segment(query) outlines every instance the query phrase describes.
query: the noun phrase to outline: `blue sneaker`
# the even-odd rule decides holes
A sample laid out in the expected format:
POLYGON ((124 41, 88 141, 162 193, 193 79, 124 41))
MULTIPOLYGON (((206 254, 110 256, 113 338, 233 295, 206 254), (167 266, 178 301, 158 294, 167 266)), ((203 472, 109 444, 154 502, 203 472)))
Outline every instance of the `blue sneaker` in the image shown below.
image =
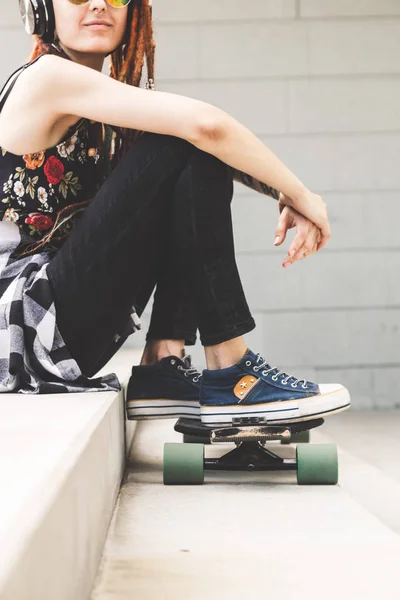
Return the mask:
POLYGON ((232 419, 262 417, 272 424, 288 423, 308 420, 322 417, 345 410, 350 407, 350 396, 348 390, 340 384, 316 384, 303 379, 299 379, 267 364, 259 353, 255 354, 248 348, 241 360, 231 367, 218 370, 203 369, 200 392, 201 422, 208 426, 232 424, 232 419))
POLYGON ((200 419, 200 406, 199 401, 201 373, 191 364, 191 355, 186 355, 182 358, 171 355, 151 365, 143 365, 133 366, 127 388, 126 403, 127 416, 129 420, 141 420, 163 418, 177 418, 182 416, 200 419))

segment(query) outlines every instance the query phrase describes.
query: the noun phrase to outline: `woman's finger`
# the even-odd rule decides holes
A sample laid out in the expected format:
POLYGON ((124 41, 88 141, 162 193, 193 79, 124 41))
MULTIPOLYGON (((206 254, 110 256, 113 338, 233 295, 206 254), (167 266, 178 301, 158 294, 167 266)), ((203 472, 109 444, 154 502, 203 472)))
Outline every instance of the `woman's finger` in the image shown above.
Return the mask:
POLYGON ((296 252, 290 258, 290 262, 294 262, 298 260, 303 260, 315 252, 317 248, 319 235, 319 231, 314 225, 309 231, 305 233, 305 237, 303 242, 298 248, 296 252))
POLYGON ((309 249, 308 244, 309 242, 308 237, 304 242, 298 249, 296 253, 292 256, 290 257, 290 261, 293 263, 299 260, 301 260, 307 257, 311 252, 310 247, 309 249))
POLYGON ((325 247, 327 244, 330 238, 330 236, 328 237, 324 237, 326 236, 321 235, 321 239, 318 245, 317 251, 318 251, 325 247))
POLYGON ((320 239, 318 235, 315 239, 314 244, 312 249, 312 253, 316 253, 318 250, 318 246, 320 239))
POLYGON ((321 238, 320 249, 326 246, 332 234, 331 233, 329 222, 327 221, 324 225, 324 226, 321 230, 321 238))
POLYGON ((303 229, 298 229, 296 234, 290 246, 288 251, 288 255, 283 262, 283 266, 285 266, 289 263, 295 262, 293 260, 294 256, 295 257, 299 250, 303 245, 306 239, 306 233, 303 229))
POLYGON ((318 230, 318 234, 316 240, 316 246, 315 251, 317 252, 324 246, 321 246, 322 238, 321 232, 322 231, 318 230))
POLYGON ((292 257, 297 254, 297 253, 299 249, 303 245, 305 240, 306 240, 306 232, 300 230, 296 234, 289 248, 288 253, 289 257, 292 257))
POLYGON ((275 236, 274 245, 277 246, 281 245, 286 238, 286 234, 288 230, 290 216, 286 210, 279 215, 277 227, 275 231, 275 236))

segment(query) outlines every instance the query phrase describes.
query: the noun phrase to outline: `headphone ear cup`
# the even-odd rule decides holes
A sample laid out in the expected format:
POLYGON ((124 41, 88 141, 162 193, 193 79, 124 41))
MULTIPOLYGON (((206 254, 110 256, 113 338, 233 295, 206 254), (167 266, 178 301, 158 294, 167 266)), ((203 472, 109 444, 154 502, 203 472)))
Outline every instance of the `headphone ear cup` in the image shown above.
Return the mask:
POLYGON ((50 43, 54 41, 55 29, 55 17, 53 4, 53 0, 40 0, 46 13, 46 21, 45 30, 41 37, 45 43, 50 43))
POLYGON ((55 18, 53 4, 53 0, 38 0, 34 3, 30 0, 19 0, 19 7, 21 16, 24 26, 26 32, 31 35, 35 34, 41 37, 45 43, 50 43, 54 40, 55 22, 55 18))

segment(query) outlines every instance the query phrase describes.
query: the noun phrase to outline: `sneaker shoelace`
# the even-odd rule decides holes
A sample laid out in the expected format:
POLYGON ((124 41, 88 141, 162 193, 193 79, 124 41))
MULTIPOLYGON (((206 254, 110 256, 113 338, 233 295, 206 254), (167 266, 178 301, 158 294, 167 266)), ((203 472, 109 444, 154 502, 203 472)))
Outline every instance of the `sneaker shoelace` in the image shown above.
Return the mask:
POLYGON ((286 385, 290 379, 294 379, 294 382, 290 383, 292 387, 297 387, 298 383, 302 381, 304 382, 301 387, 304 389, 307 389, 307 379, 299 379, 292 375, 286 372, 282 371, 277 367, 271 367, 263 358, 260 353, 257 353, 257 361, 256 359, 257 366, 253 367, 254 371, 258 372, 261 368, 266 367, 262 372, 263 375, 267 375, 273 371, 278 371, 270 378, 277 381, 280 376, 285 375, 281 382, 286 385), (262 361, 262 363, 258 365, 260 358, 262 361))
POLYGON ((193 380, 193 381, 198 382, 199 378, 202 377, 202 373, 199 372, 191 363, 191 356, 192 355, 188 354, 182 358, 182 361, 187 365, 188 365, 186 368, 180 365, 177 366, 178 370, 180 370, 184 372, 184 376, 186 377, 194 375, 193 380))

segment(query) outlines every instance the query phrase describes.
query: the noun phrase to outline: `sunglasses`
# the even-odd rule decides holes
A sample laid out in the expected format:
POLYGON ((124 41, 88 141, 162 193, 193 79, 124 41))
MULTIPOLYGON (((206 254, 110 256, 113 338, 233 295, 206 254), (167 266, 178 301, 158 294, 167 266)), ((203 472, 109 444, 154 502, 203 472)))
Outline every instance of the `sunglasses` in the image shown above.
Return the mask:
MULTIPOLYGON (((111 6, 115 8, 122 8, 127 6, 131 1, 132 0, 107 0, 107 3, 111 6)), ((70 3, 76 5, 82 5, 86 4, 89 0, 69 0, 70 3)))

